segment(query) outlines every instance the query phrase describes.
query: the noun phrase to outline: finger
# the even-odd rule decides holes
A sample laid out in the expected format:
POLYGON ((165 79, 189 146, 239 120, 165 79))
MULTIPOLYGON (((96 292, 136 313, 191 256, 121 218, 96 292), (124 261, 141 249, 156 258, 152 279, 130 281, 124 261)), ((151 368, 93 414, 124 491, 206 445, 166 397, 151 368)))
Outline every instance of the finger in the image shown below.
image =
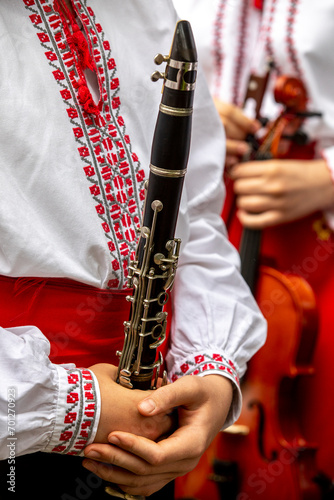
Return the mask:
POLYGON ((252 177, 249 177, 234 179, 234 191, 236 195, 267 195, 276 197, 284 195, 285 191, 284 188, 285 184, 279 179, 269 179, 264 176, 256 176, 252 177))
POLYGON ((152 393, 138 404, 138 409, 141 414, 146 416, 155 415, 159 413, 167 413, 172 409, 176 407, 181 406, 191 409, 196 409, 203 404, 203 397, 205 400, 205 393, 196 379, 196 377, 186 376, 173 383, 159 388, 152 393))
POLYGON ((232 124, 240 130, 245 134, 250 133, 254 133, 260 129, 261 125, 257 120, 254 120, 245 115, 244 111, 242 109, 235 105, 217 100, 215 100, 215 104, 223 122, 227 122, 232 124))
MULTIPOLYGON (((183 435, 183 432, 175 431, 172 442, 169 442, 170 437, 164 440, 165 443, 168 439, 168 446, 159 447, 155 442, 145 438, 128 433, 116 431, 107 436, 111 444, 106 444, 94 443, 86 447, 84 453, 86 458, 118 467, 123 468, 135 474, 148 474, 152 472, 152 465, 156 471, 166 472, 166 466, 168 471, 174 470, 174 464, 177 459, 187 460, 188 455, 192 453, 191 447, 193 439, 192 437, 189 444, 183 435), (180 452, 178 453, 172 448, 178 446, 181 439, 184 441, 184 446, 180 446, 180 452)), ((195 456, 197 452, 195 447, 193 453, 195 456)))
POLYGON ((287 218, 283 215, 281 211, 277 210, 272 210, 260 213, 261 214, 252 214, 247 212, 240 209, 237 213, 238 218, 243 226, 253 229, 262 229, 276 225, 285 222, 287 222, 287 218))
POLYGON ((267 211, 276 210, 280 210, 284 209, 284 200, 281 199, 283 198, 266 195, 245 195, 241 196, 238 196, 236 201, 237 207, 241 209, 246 212, 254 214, 258 214, 267 211))
POLYGON ((166 477, 166 481, 167 483, 171 474, 154 475, 156 474, 144 475, 134 474, 126 470, 110 465, 89 460, 85 460, 83 463, 84 467, 98 476, 105 481, 118 485, 122 490, 128 493, 145 495, 146 496, 152 492, 157 490, 164 477, 166 477), (150 486, 150 489, 145 489, 148 485, 150 486))
MULTIPOLYGON (((143 476, 148 476, 154 474, 166 474, 177 475, 185 473, 193 469, 196 465, 200 457, 196 456, 188 458, 188 450, 185 454, 184 449, 181 454, 170 453, 170 450, 158 450, 156 444, 149 441, 145 443, 145 439, 136 439, 136 436, 125 433, 116 433, 110 436, 110 440, 118 443, 118 447, 104 445, 94 446, 84 452, 87 459, 83 461, 83 466, 94 472, 98 470, 100 476, 107 480, 120 482, 122 479, 115 475, 120 470, 125 470, 132 474, 143 476), (110 467, 102 467, 107 464, 110 467)), ((175 446, 172 443, 169 448, 175 446)))
POLYGON ((238 124, 231 120, 224 117, 222 120, 225 131, 226 137, 229 139, 235 140, 239 140, 241 141, 245 139, 247 135, 247 130, 245 130, 238 125, 238 124))
POLYGON ((139 495, 148 496, 162 488, 166 484, 178 475, 175 473, 163 473, 146 475, 140 476, 119 468, 100 463, 90 461, 86 460, 84 464, 84 467, 111 484, 111 489, 115 484, 125 492, 132 495, 139 495))
POLYGON ((153 466, 158 471, 173 471, 177 462, 184 464, 177 467, 186 467, 200 456, 204 450, 199 438, 200 434, 195 427, 191 433, 187 427, 183 427, 178 429, 175 433, 164 440, 156 443, 140 436, 116 431, 110 434, 108 438, 110 442, 125 451, 140 458, 153 466))
POLYGON ((150 465, 139 457, 127 452, 126 450, 120 449, 110 444, 93 444, 86 447, 84 454, 90 460, 82 462, 84 466, 92 462, 96 465, 96 463, 100 462, 107 465, 111 465, 116 468, 120 468, 125 469, 134 474, 147 474, 150 470, 150 465))
POLYGON ((249 144, 244 141, 239 141, 230 139, 226 139, 226 154, 229 155, 233 155, 241 157, 246 154, 249 150, 250 148, 249 144))
POLYGON ((268 173, 269 160, 258 162, 255 161, 240 163, 233 168, 231 172, 232 178, 236 180, 244 178, 264 176, 268 173))
POLYGON ((263 178, 253 177, 248 177, 250 178, 240 179, 234 180, 234 187, 233 185, 234 193, 238 196, 257 195, 261 195, 268 194, 268 190, 269 188, 268 184, 264 182, 263 178))

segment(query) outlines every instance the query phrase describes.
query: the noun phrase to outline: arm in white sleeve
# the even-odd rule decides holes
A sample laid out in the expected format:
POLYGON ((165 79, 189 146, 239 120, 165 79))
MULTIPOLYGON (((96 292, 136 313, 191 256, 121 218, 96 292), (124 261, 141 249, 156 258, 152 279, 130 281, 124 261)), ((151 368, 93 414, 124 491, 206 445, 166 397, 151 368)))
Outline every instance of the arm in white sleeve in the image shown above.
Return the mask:
POLYGON ((81 453, 82 449, 93 440, 98 426, 100 407, 100 398, 98 384, 94 375, 90 370, 65 367, 53 364, 49 361, 50 346, 48 341, 37 327, 30 326, 7 329, 0 328, 0 370, 2 382, 0 389, 0 459, 8 459, 10 451, 9 442, 14 446, 16 456, 22 455, 39 451, 63 453, 76 455, 81 453))
POLYGON ((239 415, 241 408, 241 396, 238 379, 245 373, 247 361, 263 345, 266 335, 266 323, 248 287, 239 273, 239 256, 236 250, 228 241, 224 225, 220 215, 224 196, 224 190, 222 182, 224 155, 224 137, 219 119, 214 109, 210 109, 211 99, 199 81, 200 98, 196 108, 192 141, 193 147, 186 178, 187 214, 182 204, 180 214, 180 227, 188 216, 189 230, 188 238, 181 250, 181 254, 173 294, 173 319, 171 337, 171 349, 167 357, 169 375, 172 380, 186 374, 206 375, 215 373, 228 377, 235 387, 233 403, 225 426, 230 425, 239 415))
MULTIPOLYGON (((331 177, 334 184, 334 146, 331 147, 327 148, 326 148, 322 151, 322 155, 326 162, 329 170, 331 174, 331 177)), ((334 205, 332 208, 325 211, 324 214, 327 222, 330 228, 330 229, 334 230, 334 205)))

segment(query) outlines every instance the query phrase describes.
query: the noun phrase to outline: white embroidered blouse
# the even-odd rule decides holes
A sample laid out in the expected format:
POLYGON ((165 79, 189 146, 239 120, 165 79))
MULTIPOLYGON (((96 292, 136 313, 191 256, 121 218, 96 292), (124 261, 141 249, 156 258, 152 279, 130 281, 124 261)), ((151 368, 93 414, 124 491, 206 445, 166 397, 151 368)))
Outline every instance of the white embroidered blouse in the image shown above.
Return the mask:
MULTIPOLYGON (((8 276, 65 277, 100 288, 122 289, 125 283, 124 268, 135 248, 135 229, 139 222, 143 199, 143 184, 148 171, 151 142, 162 88, 151 82, 150 75, 154 70, 153 57, 157 52, 168 53, 177 18, 171 1, 155 0, 154 9, 144 8, 142 2, 75 0, 79 19, 90 42, 98 74, 98 84, 95 88, 95 101, 100 100, 100 112, 96 120, 83 111, 80 76, 73 61, 64 26, 52 0, 2 0, 0 4, 0 48, 3 55, 1 64, 0 177, 0 274, 8 276)), ((223 132, 203 78, 200 73, 196 90, 192 146, 176 234, 182 239, 181 255, 173 297, 172 345, 167 357, 169 376, 173 378, 196 371, 200 374, 219 373, 230 378, 235 386, 235 395, 227 426, 239 415, 241 400, 238 379, 244 374, 249 357, 264 343, 265 323, 239 273, 239 258, 233 247, 228 243, 220 215, 224 194, 221 180, 224 157, 224 141, 223 132)), ((0 329, 0 371, 3 383, 0 388, 0 460, 7 457, 7 388, 15 388, 20 413, 16 428, 17 455, 54 449, 61 440, 66 408, 66 393, 69 383, 85 384, 89 380, 97 401, 93 426, 87 442, 94 440, 100 409, 98 384, 90 371, 77 369, 73 366, 56 366, 49 361, 49 342, 35 326, 0 329)), ((84 407, 85 401, 78 400, 78 406, 84 407)))

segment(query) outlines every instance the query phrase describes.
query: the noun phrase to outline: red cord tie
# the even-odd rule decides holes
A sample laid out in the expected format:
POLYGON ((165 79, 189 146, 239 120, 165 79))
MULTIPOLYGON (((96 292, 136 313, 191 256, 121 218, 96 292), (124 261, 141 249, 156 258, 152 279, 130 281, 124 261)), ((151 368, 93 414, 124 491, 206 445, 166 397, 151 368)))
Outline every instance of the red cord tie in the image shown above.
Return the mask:
POLYGON ((71 42, 75 45, 80 65, 83 70, 87 68, 93 71, 93 66, 91 61, 91 57, 87 41, 84 35, 81 31, 77 24, 73 24, 72 28, 74 33, 69 37, 71 42))
POLYGON ((260 10, 264 9, 263 8, 263 0, 254 0, 254 4, 255 8, 259 9, 260 10))
POLYGON ((99 113, 99 110, 93 99, 92 95, 86 84, 81 78, 78 82, 78 88, 77 92, 79 102, 84 109, 87 113, 96 115, 96 117, 99 113))
POLYGON ((94 59, 90 51, 88 42, 84 34, 81 30, 67 6, 62 2, 61 4, 66 15, 61 14, 62 10, 59 6, 55 9, 59 12, 63 22, 65 35, 74 59, 74 63, 77 69, 79 80, 72 79, 72 86, 77 90, 77 97, 79 102, 82 107, 88 114, 92 114, 98 117, 100 113, 99 107, 95 103, 86 81, 84 71, 86 69, 96 72, 94 59))

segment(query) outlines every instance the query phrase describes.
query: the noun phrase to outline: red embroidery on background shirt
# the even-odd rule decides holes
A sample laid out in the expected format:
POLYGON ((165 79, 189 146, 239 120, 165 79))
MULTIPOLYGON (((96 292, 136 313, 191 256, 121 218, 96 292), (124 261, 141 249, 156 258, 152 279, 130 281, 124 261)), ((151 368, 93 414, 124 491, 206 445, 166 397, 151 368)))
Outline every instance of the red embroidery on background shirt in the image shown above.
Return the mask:
MULTIPOLYGON (((223 40, 225 15, 225 11, 228 6, 228 0, 220 0, 214 23, 213 42, 214 74, 214 96, 219 97, 223 76, 223 72, 225 53, 224 55, 223 45, 228 46, 228 39, 223 40)), ((239 19, 240 19, 240 26, 235 27, 238 32, 238 50, 235 59, 233 81, 231 85, 231 89, 232 93, 231 98, 233 103, 239 106, 243 104, 244 95, 239 96, 241 87, 240 82, 242 74, 242 70, 245 62, 245 41, 247 40, 246 33, 248 25, 248 13, 250 6, 249 0, 242 0, 239 19)))
POLYGON ((265 37, 265 50, 267 54, 269 59, 274 62, 275 68, 280 74, 281 72, 277 62, 274 57, 274 50, 273 50, 271 34, 273 21, 275 14, 276 8, 276 4, 277 0, 272 0, 271 3, 267 2, 265 4, 265 12, 264 21, 261 29, 264 33, 265 37))
POLYGON ((287 31, 286 40, 288 53, 290 61, 295 72, 298 78, 303 79, 302 71, 298 59, 296 50, 294 44, 294 34, 296 19, 298 12, 298 6, 299 0, 290 0, 290 4, 288 12, 287 21, 287 31))
POLYGON ((232 90, 232 102, 236 105, 243 105, 244 95, 239 100, 239 94, 241 86, 241 82, 242 70, 244 65, 245 59, 245 40, 247 39, 246 34, 248 24, 249 0, 243 0, 243 2, 240 15, 241 19, 239 31, 238 44, 238 51, 236 59, 235 67, 235 71, 232 90))
MULTIPOLYGON (((73 137, 78 144, 77 150, 83 164, 83 168, 95 206, 103 206, 104 210, 96 211, 111 254, 110 278, 108 284, 109 288, 122 288, 126 286, 126 279, 129 260, 134 258, 136 246, 136 230, 139 224, 144 196, 144 174, 137 156, 132 150, 131 142, 126 130, 124 118, 121 112, 122 105, 119 95, 119 81, 116 62, 111 53, 111 46, 104 33, 100 24, 95 22, 94 10, 86 5, 86 0, 74 1, 73 4, 82 22, 101 86, 100 91, 101 96, 98 114, 91 100, 91 93, 87 93, 84 83, 80 78, 76 57, 80 58, 74 51, 65 35, 62 20, 59 14, 54 8, 52 1, 23 0, 29 13, 30 19, 37 31, 38 39, 46 56, 44 61, 49 64, 74 132, 73 137), (126 243, 127 251, 121 250, 120 245, 126 243), (123 182, 113 182, 114 176, 120 178, 123 182)), ((84 65, 86 60, 82 55, 84 65)))
POLYGON ((213 43, 213 52, 215 71, 215 88, 214 95, 219 96, 219 91, 221 87, 222 76, 223 74, 224 54, 222 48, 222 39, 224 18, 225 14, 226 0, 220 0, 214 24, 213 43))
MULTIPOLYGON (((294 34, 295 33, 296 19, 298 12, 298 5, 300 0, 290 0, 287 7, 288 10, 286 16, 286 37, 281 39, 285 42, 289 62, 290 62, 293 74, 298 78, 303 79, 303 74, 298 57, 298 53, 295 47, 294 34)), ((264 20, 261 29, 265 36, 265 48, 270 60, 274 62, 274 67, 278 74, 283 74, 282 68, 281 68, 277 57, 275 57, 275 50, 272 38, 272 32, 277 10, 277 0, 271 0, 271 4, 268 0, 264 5, 264 20)), ((283 25, 280 28, 285 29, 283 25)))

